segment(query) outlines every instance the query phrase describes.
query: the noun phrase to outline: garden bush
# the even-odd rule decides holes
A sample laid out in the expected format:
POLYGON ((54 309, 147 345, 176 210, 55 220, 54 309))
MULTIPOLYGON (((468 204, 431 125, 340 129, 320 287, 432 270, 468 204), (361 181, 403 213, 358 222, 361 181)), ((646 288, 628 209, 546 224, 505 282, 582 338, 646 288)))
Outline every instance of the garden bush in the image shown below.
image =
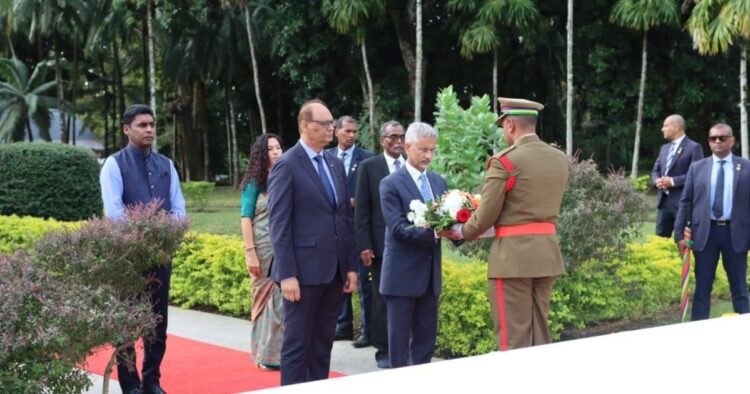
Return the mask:
POLYGON ((186 200, 186 203, 189 207, 198 211, 203 211, 207 205, 210 195, 214 191, 215 185, 213 182, 198 181, 182 182, 181 187, 186 200))
POLYGON ((71 229, 78 228, 84 222, 60 222, 53 219, 47 219, 31 217, 20 217, 15 215, 5 216, 0 216, 0 254, 11 254, 17 250, 30 248, 34 242, 43 237, 52 230, 61 230, 66 227, 71 229))
POLYGON ((14 143, 0 146, 0 214, 5 215, 33 216, 68 221, 82 220, 102 213, 102 206, 99 182, 100 167, 92 150, 62 144, 44 143, 14 143))
POLYGON ((505 143, 500 129, 495 124, 496 116, 491 109, 493 104, 487 95, 480 97, 472 97, 470 106, 467 110, 461 107, 457 96, 452 87, 448 86, 439 92, 437 97, 435 117, 435 129, 439 131, 438 142, 438 151, 431 166, 432 170, 444 176, 450 188, 456 188, 467 191, 474 191, 478 192, 485 175, 485 168, 488 158, 495 152, 505 147, 505 143))
POLYGON ((198 307, 206 307, 235 316, 248 317, 251 306, 250 277, 243 259, 244 244, 240 238, 208 234, 191 234, 178 251, 173 260, 173 266, 170 296, 172 302, 185 308, 198 307))

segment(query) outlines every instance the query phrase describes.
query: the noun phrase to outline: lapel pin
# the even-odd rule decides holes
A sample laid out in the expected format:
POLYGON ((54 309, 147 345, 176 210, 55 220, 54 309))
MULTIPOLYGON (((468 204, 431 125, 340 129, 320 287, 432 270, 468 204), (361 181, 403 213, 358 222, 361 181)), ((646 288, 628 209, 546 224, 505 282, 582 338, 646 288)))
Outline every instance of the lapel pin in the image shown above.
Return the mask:
POLYGON ((738 172, 741 171, 741 167, 742 167, 741 163, 737 163, 736 167, 736 171, 738 172))
POLYGON ((677 153, 676 151, 677 155, 681 154, 683 150, 683 148, 684 147, 680 146, 677 151, 677 153))

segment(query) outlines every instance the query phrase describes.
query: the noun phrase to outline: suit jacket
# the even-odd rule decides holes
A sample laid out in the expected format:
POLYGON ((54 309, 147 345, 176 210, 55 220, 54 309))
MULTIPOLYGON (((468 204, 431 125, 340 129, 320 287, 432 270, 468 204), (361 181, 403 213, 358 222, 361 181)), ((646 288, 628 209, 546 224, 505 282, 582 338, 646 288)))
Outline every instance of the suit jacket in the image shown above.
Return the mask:
MULTIPOLYGON (((431 279, 434 295, 439 295, 441 291, 441 245, 440 238, 436 239, 434 230, 414 226, 407 218, 412 200, 422 200, 421 194, 405 165, 399 170, 384 178, 380 185, 381 202, 386 226, 380 289, 380 294, 392 296, 417 297, 424 295, 431 279)), ((428 172, 427 176, 433 193, 437 196, 442 196, 447 189, 447 182, 437 174, 428 172)))
POLYGON ((386 160, 383 153, 369 158, 359 164, 359 175, 357 180, 356 195, 355 225, 356 231, 356 245, 358 251, 372 249, 376 258, 382 258, 384 248, 385 222, 381 205, 380 192, 380 181, 390 174, 386 160))
POLYGON ((662 209, 668 209, 676 212, 678 208, 680 197, 685 183, 686 175, 691 164, 696 161, 703 159, 703 149, 701 145, 690 139, 686 136, 677 148, 676 152, 669 169, 667 169, 667 160, 671 143, 667 143, 661 146, 659 155, 654 164, 652 171, 651 178, 652 184, 659 178, 663 176, 668 170, 668 176, 672 177, 675 186, 668 189, 668 194, 659 189, 657 196, 657 208, 662 209))
MULTIPOLYGON (((675 241, 683 240, 683 231, 689 216, 694 244, 694 249, 700 251, 704 249, 708 240, 711 224, 710 213, 711 173, 713 162, 711 156, 693 164, 688 171, 675 222, 675 241)), ((733 155, 732 159, 733 177, 733 198, 730 227, 733 249, 738 253, 747 251, 750 247, 750 161, 733 155)))
MULTIPOLYGON (((515 187, 506 194, 505 189, 510 173, 496 160, 492 160, 484 182, 479 208, 464 226, 463 231, 467 240, 473 239, 491 227, 517 225, 542 222, 557 223, 562 200, 570 174, 570 164, 564 153, 540 140, 535 134, 518 139, 513 145, 500 152, 498 156, 506 156, 514 166, 512 174, 516 176, 515 187)), ((546 235, 526 235, 495 238, 491 247, 488 268, 488 278, 527 278, 557 276, 564 273, 563 261, 556 234, 546 235)))
POLYGON ((338 199, 335 210, 331 205, 318 173, 301 144, 297 143, 294 147, 282 155, 275 163, 269 177, 268 195, 269 199, 269 225, 274 254, 272 269, 272 279, 277 282, 290 277, 297 277, 301 285, 317 285, 331 283, 337 271, 345 282, 347 272, 357 272, 356 261, 354 256, 353 219, 352 208, 347 196, 345 183, 346 179, 342 162, 329 153, 324 152, 325 160, 329 167, 338 199))
MULTIPOLYGON (((359 164, 364 160, 374 155, 368 150, 355 146, 353 151, 347 178, 347 182, 348 198, 355 198, 356 192, 359 164)), ((334 147, 327 150, 337 158, 339 157, 339 147, 334 147)))

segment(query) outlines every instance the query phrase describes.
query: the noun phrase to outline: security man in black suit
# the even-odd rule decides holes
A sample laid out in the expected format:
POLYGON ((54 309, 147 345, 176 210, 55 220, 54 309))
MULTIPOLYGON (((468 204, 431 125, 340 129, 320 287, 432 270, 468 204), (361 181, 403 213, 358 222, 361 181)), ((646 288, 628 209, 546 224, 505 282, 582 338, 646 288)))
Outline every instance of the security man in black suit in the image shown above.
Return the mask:
POLYGON ((380 130, 380 143, 384 153, 372 157, 360 163, 356 194, 355 226, 356 232, 356 243, 362 262, 371 269, 372 279, 371 343, 377 350, 375 357, 379 368, 389 368, 387 325, 387 315, 385 301, 379 291, 381 274, 385 232, 386 227, 380 201, 380 181, 390 174, 400 169, 405 163, 405 159, 402 155, 404 149, 405 133, 404 127, 398 122, 392 120, 383 124, 380 130))

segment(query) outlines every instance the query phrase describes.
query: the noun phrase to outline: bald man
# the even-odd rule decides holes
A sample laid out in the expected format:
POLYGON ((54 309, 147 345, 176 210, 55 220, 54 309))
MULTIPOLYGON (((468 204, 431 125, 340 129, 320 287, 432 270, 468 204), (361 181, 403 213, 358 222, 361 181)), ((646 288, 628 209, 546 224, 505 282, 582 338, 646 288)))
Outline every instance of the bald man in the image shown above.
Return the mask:
POLYGON ((656 235, 663 237, 671 237, 687 172, 693 162, 704 159, 702 146, 688 138, 685 133, 685 122, 682 116, 674 114, 666 118, 661 129, 665 139, 669 141, 661 147, 660 152, 652 171, 652 181, 658 190, 657 199, 656 235))
POLYGON ((268 179, 269 218, 274 256, 272 267, 272 279, 279 284, 284 298, 285 330, 281 354, 281 384, 286 385, 328 378, 335 327, 343 292, 350 293, 357 287, 357 270, 355 254, 353 216, 352 206, 347 194, 345 169, 342 162, 323 148, 333 140, 334 120, 325 103, 316 99, 303 104, 298 114, 299 142, 276 161, 268 179))

